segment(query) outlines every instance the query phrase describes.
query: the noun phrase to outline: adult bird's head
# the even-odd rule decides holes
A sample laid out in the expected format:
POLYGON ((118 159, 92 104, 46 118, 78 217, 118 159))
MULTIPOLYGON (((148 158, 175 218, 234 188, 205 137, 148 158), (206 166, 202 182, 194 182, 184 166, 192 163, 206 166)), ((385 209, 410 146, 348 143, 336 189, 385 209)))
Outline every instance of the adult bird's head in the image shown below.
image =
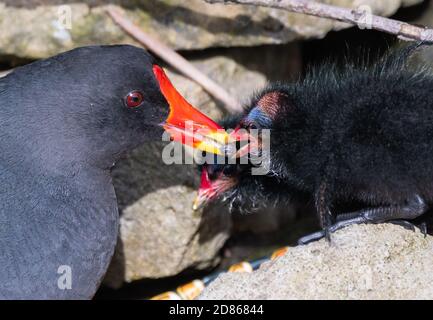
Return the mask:
POLYGON ((233 129, 229 135, 229 141, 238 141, 234 151, 224 159, 215 157, 213 163, 206 163, 201 166, 201 182, 194 207, 198 208, 210 201, 219 198, 229 203, 231 208, 235 208, 245 211, 251 211, 265 203, 270 204, 273 200, 281 202, 282 199, 287 197, 285 193, 289 187, 278 178, 283 173, 278 156, 279 151, 286 149, 290 133, 282 132, 279 128, 286 125, 287 121, 293 122, 294 133, 296 129, 296 124, 299 118, 294 109, 294 96, 289 87, 277 86, 271 86, 254 97, 243 113, 227 118, 221 122, 226 129, 233 129), (253 172, 257 166, 270 166, 264 171, 253 172), (268 144, 264 143, 265 129, 270 133, 268 144))
MULTIPOLYGON (((51 160, 54 154, 58 154, 57 159, 52 159, 56 164, 71 160, 85 159, 86 163, 94 163, 97 167, 108 168, 122 154, 149 140, 160 140, 164 129, 171 130, 176 127, 180 133, 186 127, 179 120, 192 120, 195 126, 212 129, 205 134, 214 132, 218 127, 215 123, 187 104, 172 86, 167 86, 169 82, 162 70, 145 50, 127 45, 117 46, 92 46, 80 48, 19 68, 2 81, 1 87, 3 100, 14 101, 14 105, 2 112, 7 113, 3 119, 14 119, 14 123, 2 122, 3 126, 19 127, 32 133, 33 139, 28 151, 37 158, 39 152, 44 159, 47 155, 51 160), (173 99, 173 93, 178 94, 173 99)), ((23 132, 23 144, 30 143, 23 132)), ((209 151, 204 142, 203 148, 209 151)))
POLYGON ((17 69, 1 81, 0 93, 3 101, 10 101, 14 103, 3 111, 3 131, 12 132, 19 126, 19 133, 16 137, 17 143, 28 145, 29 152, 35 158, 46 158, 53 165, 82 160, 95 166, 105 168, 109 168, 121 153, 132 149, 147 140, 160 140, 163 130, 159 125, 169 115, 169 106, 159 89, 157 81, 152 71, 154 60, 145 50, 132 46, 120 45, 118 46, 92 46, 75 49, 45 60, 38 61, 17 69), (28 140, 31 133, 32 141, 28 140))

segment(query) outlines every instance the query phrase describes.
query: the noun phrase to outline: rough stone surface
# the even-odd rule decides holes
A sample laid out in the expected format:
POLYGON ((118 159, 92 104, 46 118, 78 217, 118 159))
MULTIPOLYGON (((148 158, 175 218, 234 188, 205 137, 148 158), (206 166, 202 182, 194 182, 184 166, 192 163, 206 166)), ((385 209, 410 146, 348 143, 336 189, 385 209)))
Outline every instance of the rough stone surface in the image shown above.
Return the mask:
POLYGON ((305 246, 292 247, 285 255, 274 261, 267 262, 258 270, 252 273, 226 273, 217 278, 204 292, 199 298, 216 300, 227 299, 384 299, 433 299, 433 273, 431 272, 433 263, 433 236, 424 237, 419 231, 413 232, 393 224, 382 224, 380 225, 360 225, 348 227, 333 234, 331 246, 324 239, 305 246))
POLYGON ((174 275, 189 267, 200 269, 212 266, 218 262, 217 253, 223 245, 229 235, 231 227, 231 219, 228 213, 222 209, 209 207, 204 211, 193 212, 192 205, 196 193, 197 181, 197 169, 192 165, 166 165, 162 163, 161 155, 165 142, 147 144, 137 149, 118 163, 113 171, 113 177, 121 213, 120 228, 120 235, 117 248, 104 284, 114 288, 120 287, 123 283, 145 278, 160 278, 174 275))
MULTIPOLYGON (((211 47, 248 46, 263 44, 278 44, 285 43, 298 39, 324 37, 329 31, 347 27, 347 24, 288 12, 281 10, 250 6, 216 4, 212 5, 200 0, 158 0, 151 1, 111 0, 109 4, 117 4, 124 8, 127 15, 145 31, 151 35, 159 38, 175 49, 199 49, 211 47)), ((84 2, 48 0, 44 1, 35 1, 36 5, 29 6, 30 1, 19 1, 5 0, 0 2, 0 55, 9 55, 33 59, 42 58, 79 46, 93 44, 136 43, 105 15, 105 1, 92 1, 88 4, 84 2), (58 3, 66 3, 66 6, 58 3)), ((373 13, 387 16, 393 14, 399 7, 421 2, 421 0, 328 0, 326 3, 355 8, 366 4, 370 6, 373 13)))
POLYGON ((112 287, 117 287, 125 281, 129 282, 145 278, 157 278, 171 276, 180 272, 189 267, 199 269, 210 266, 219 261, 215 257, 218 250, 223 245, 227 238, 231 223, 229 215, 217 208, 199 212, 192 212, 191 207, 194 196, 193 191, 185 186, 173 186, 145 195, 132 205, 123 210, 120 227, 121 239, 118 244, 116 254, 110 271, 105 282, 112 287))
MULTIPOLYGON (((267 82, 266 76, 262 73, 257 71, 251 70, 229 57, 221 56, 211 56, 191 61, 195 66, 226 89, 231 94, 241 102, 247 98, 257 90, 265 86, 267 82)), ((194 105, 198 107, 213 119, 219 119, 223 114, 222 110, 208 93, 200 86, 193 81, 175 72, 168 70, 168 75, 178 90, 182 93, 184 97, 194 105)))

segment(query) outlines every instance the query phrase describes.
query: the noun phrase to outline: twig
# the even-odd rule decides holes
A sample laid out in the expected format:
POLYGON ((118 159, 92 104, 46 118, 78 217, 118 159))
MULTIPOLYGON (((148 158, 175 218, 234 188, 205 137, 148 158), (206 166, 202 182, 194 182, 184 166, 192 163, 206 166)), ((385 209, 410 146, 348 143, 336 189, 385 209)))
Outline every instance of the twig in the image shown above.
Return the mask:
POLYGON ((242 108, 235 98, 234 98, 223 88, 199 70, 179 54, 158 40, 149 36, 127 18, 116 8, 110 5, 107 10, 112 19, 124 30, 142 44, 149 50, 186 76, 190 78, 200 85, 210 94, 223 103, 228 111, 233 113, 241 111, 242 108))
POLYGON ((309 0, 204 0, 209 3, 226 3, 249 5, 253 5, 267 7, 276 8, 298 13, 336 20, 356 25, 361 28, 365 28, 374 29, 399 36, 404 39, 418 41, 433 42, 433 29, 420 27, 399 21, 371 14, 371 12, 366 12, 366 7, 360 7, 357 9, 352 9, 329 5, 309 0))
POLYGON ((4 77, 13 71, 13 69, 9 69, 9 70, 0 71, 0 78, 4 77))

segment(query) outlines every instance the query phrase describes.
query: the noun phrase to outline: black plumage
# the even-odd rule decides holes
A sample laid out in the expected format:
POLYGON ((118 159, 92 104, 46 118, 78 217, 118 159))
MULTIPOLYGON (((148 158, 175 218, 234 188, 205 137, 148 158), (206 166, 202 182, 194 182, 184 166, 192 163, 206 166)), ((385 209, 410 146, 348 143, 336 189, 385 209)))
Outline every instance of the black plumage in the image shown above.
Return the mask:
POLYGON ((222 121, 227 127, 266 128, 271 129, 270 150, 270 172, 263 176, 250 175, 252 165, 204 165, 214 192, 233 206, 246 211, 274 202, 300 200, 314 203, 324 231, 306 240, 314 239, 351 223, 413 219, 423 214, 433 202, 433 77, 426 68, 411 66, 408 62, 413 52, 422 45, 416 44, 392 51, 372 66, 349 64, 342 69, 330 64, 314 69, 299 83, 271 85, 254 97, 244 113, 222 121), (357 208, 354 212, 339 210, 348 207, 357 208))
POLYGON ((159 140, 163 131, 159 125, 168 116, 169 106, 159 90, 159 86, 152 72, 153 58, 144 50, 130 46, 95 46, 76 49, 17 69, 0 82, 0 299, 36 299, 91 298, 102 280, 114 250, 118 231, 118 208, 109 170, 121 154, 148 140, 159 140), (71 270, 71 289, 57 285, 64 271, 60 266, 69 266, 71 270))

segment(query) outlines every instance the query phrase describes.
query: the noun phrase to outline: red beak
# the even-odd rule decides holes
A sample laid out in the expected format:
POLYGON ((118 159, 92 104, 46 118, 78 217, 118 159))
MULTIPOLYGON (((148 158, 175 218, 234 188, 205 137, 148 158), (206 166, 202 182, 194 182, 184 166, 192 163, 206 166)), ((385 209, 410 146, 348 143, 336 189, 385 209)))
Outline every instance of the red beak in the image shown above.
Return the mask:
POLYGON ((232 178, 224 176, 221 172, 220 176, 212 181, 209 176, 206 166, 203 166, 201 176, 201 180, 200 185, 197 196, 194 202, 193 206, 193 210, 197 210, 204 206, 209 202, 213 200, 219 196, 223 193, 231 188, 236 185, 236 180, 232 178))
POLYGON ((162 93, 168 102, 170 107, 170 112, 166 121, 163 125, 164 129, 170 134, 172 139, 181 143, 198 149, 216 154, 222 154, 223 147, 228 143, 229 136, 223 128, 211 119, 199 111, 186 101, 174 87, 161 67, 157 65, 153 65, 153 72, 159 84, 162 93))

